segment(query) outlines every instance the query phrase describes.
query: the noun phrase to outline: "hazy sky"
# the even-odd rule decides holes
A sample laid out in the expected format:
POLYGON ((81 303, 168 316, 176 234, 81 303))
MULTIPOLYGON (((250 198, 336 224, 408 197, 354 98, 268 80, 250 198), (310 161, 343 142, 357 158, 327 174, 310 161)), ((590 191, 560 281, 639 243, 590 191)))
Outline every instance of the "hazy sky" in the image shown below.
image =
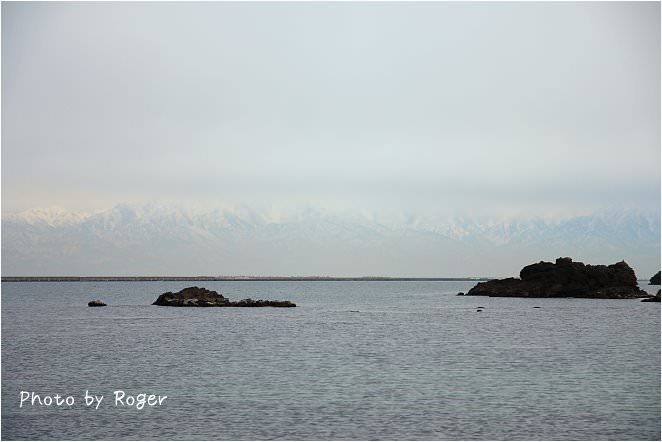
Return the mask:
POLYGON ((660 207, 660 3, 226 3, 3 3, 2 11, 2 212, 57 205, 73 209, 96 209, 117 203, 148 200, 312 202, 325 205, 479 208, 545 210, 619 206, 660 207))

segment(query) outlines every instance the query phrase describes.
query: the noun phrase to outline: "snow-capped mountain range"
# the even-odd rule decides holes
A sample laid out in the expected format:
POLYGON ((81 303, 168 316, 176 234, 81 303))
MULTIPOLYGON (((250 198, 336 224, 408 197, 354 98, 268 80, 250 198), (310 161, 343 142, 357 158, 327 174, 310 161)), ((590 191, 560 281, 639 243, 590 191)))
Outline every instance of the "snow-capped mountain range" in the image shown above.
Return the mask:
POLYGON ((625 259, 644 280, 660 268, 660 213, 633 210, 603 211, 581 216, 500 218, 494 217, 454 217, 397 213, 386 216, 365 211, 333 211, 310 207, 288 210, 261 209, 247 206, 194 209, 172 206, 122 204, 107 210, 91 213, 78 213, 56 208, 31 210, 2 216, 2 275, 211 275, 262 275, 285 276, 297 275, 449 277, 466 276, 515 276, 523 265, 542 260, 552 260, 559 256, 571 256, 576 260, 597 264, 608 264, 625 259))

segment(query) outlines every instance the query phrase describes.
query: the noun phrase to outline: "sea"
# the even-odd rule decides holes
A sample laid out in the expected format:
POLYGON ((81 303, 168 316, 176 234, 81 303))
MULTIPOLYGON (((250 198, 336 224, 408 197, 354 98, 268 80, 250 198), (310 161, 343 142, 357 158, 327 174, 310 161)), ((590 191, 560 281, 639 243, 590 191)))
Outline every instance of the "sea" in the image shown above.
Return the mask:
MULTIPOLYGON (((87 282, 2 282, 1 439, 46 440, 504 440, 660 440, 660 304, 630 300, 494 298, 455 296, 476 284, 471 281, 263 281, 87 282), (297 308, 180 308, 151 306, 159 294, 195 285, 215 290, 235 301, 243 298, 292 300, 297 308), (99 298, 109 306, 89 309, 86 302, 99 298), (88 404, 84 398, 103 397, 88 404)), ((660 288, 641 282, 641 287, 652 293, 660 288)))

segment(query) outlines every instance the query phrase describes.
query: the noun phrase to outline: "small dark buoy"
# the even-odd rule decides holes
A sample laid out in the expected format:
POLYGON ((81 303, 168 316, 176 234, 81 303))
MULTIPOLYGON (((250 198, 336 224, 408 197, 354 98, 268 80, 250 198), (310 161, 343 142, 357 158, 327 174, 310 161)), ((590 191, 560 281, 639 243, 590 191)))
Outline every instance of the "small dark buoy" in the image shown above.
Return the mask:
POLYGON ((534 308, 542 308, 538 306, 533 306, 535 307, 531 307, 534 308))
POLYGON ((479 306, 476 308, 481 309, 486 308, 482 306, 479 306))
POLYGON ((465 296, 464 292, 460 292, 455 296, 465 296))
POLYGON ((475 310, 478 312, 482 312, 484 310, 480 309, 475 310))
POLYGON ((88 302, 88 306, 91 307, 100 307, 107 306, 107 304, 100 300, 95 300, 88 302))

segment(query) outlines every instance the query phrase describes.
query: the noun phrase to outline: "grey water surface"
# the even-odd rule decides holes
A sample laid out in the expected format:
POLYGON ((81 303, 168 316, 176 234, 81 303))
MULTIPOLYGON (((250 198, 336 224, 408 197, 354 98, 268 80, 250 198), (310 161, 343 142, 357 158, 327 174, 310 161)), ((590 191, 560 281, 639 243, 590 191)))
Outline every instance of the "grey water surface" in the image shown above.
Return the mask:
MULTIPOLYGON (((454 296, 474 286, 473 282, 421 281, 377 281, 177 282, 45 282, 2 283, 2 439, 288 439, 379 439, 472 440, 517 439, 536 440, 581 439, 660 440, 660 304, 623 300, 489 298, 454 296), (193 285, 215 289, 234 301, 242 298, 287 299, 297 303, 297 308, 170 308, 150 305, 159 294, 193 285), (135 396, 141 393, 168 396, 161 405, 138 408, 114 403, 114 390, 135 396), (31 406, 29 399, 20 407, 21 391, 74 397, 74 406, 31 406), (98 409, 85 405, 85 391, 104 397, 98 409), (87 308, 87 301, 99 298, 110 304, 104 308, 87 308)), ((652 292, 660 286, 641 286, 652 292)))

